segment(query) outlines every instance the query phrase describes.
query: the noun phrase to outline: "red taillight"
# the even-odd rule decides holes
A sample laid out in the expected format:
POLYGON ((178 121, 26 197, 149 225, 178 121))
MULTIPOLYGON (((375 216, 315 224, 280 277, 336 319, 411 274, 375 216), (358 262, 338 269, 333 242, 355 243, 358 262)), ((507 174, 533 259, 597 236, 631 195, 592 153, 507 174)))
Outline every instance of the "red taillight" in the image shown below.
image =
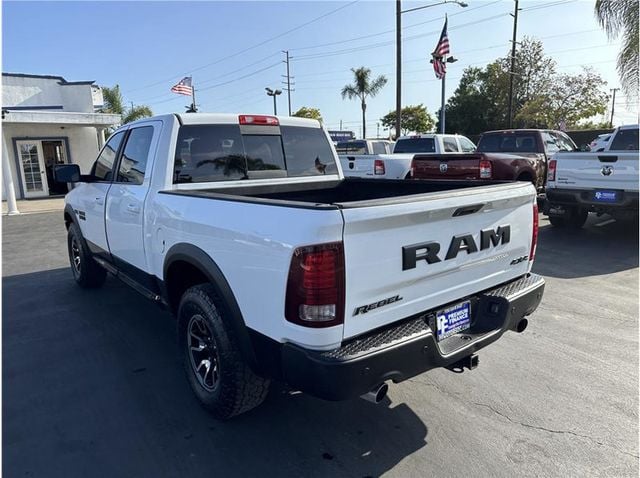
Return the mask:
POLYGON ((384 175, 385 173, 385 166, 384 161, 380 159, 376 159, 374 162, 374 175, 384 175))
POLYGON ((557 160, 550 160, 548 166, 547 182, 548 181, 555 181, 556 175, 557 164, 557 160))
POLYGON ((328 327, 344 323, 344 257, 343 244, 339 242, 298 248, 294 252, 289 271, 285 307, 285 316, 287 321, 308 327, 328 327))
POLYGON ((529 260, 533 261, 535 256, 537 244, 539 228, 539 216, 537 203, 533 203, 533 223, 532 242, 529 260))
POLYGON ((259 115, 239 115, 239 125, 257 125, 278 126, 279 122, 278 118, 273 116, 259 115))
POLYGON ((479 161, 479 175, 480 179, 491 179, 492 177, 492 163, 488 160, 484 159, 479 161))

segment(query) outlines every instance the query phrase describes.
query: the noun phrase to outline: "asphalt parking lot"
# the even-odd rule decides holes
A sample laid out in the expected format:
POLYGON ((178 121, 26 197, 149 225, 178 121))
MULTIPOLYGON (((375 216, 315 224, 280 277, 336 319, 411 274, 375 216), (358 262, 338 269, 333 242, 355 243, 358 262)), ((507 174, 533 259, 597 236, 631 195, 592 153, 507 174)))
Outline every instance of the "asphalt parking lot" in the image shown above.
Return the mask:
POLYGON ((583 230, 573 232, 554 229, 542 218, 535 271, 548 279, 544 300, 524 334, 511 333, 480 353, 480 368, 460 374, 438 369, 390 388, 388 400, 377 406, 361 400, 331 404, 276 386, 263 406, 226 423, 218 422, 198 406, 179 366, 173 318, 112 277, 101 290, 85 291, 75 286, 68 268, 65 231, 59 212, 3 218, 3 472, 6 477, 275 476, 423 477, 428 476, 638 476, 638 225, 591 217, 583 230))

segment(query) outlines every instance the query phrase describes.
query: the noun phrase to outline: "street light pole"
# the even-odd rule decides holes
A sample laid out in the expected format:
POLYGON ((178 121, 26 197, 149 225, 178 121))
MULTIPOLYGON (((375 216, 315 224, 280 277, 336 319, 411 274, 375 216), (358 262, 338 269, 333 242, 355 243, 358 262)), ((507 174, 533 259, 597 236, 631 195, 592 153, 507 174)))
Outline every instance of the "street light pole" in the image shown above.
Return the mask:
MULTIPOLYGON (((401 0, 396 0, 396 114, 395 129, 396 139, 400 136, 401 128, 401 111, 402 107, 401 96, 402 67, 401 42, 401 14, 415 11, 449 3, 454 3, 464 8, 469 5, 463 1, 457 0, 445 0, 432 4, 401 11, 401 0)), ((444 88, 444 80, 443 82, 443 90, 444 88)))
POLYGON ((264 89, 266 90, 268 96, 272 96, 273 97, 274 115, 277 115, 277 110, 276 97, 282 93, 282 91, 278 89, 274 90, 268 87, 264 89))
MULTIPOLYGON (((440 130, 441 134, 445 134, 445 95, 446 75, 446 71, 442 78, 441 106, 440 123, 440 130)), ((453 63, 459 60, 451 56, 446 59, 446 63, 453 63)))

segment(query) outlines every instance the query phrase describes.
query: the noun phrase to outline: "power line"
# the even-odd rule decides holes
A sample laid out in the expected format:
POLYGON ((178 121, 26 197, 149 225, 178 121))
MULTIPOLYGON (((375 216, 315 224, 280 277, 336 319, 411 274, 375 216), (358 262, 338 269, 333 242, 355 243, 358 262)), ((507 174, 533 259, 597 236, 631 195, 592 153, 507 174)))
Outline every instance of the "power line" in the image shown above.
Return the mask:
MULTIPOLYGON (((262 41, 244 49, 201 66, 190 69, 190 71, 179 76, 186 75, 201 70, 242 54, 259 47, 307 26, 335 13, 361 1, 359 0, 355 0, 339 7, 293 28, 262 41)), ((176 78, 177 76, 172 76, 172 77, 144 86, 130 90, 128 90, 128 93, 154 86, 170 81, 176 78)))

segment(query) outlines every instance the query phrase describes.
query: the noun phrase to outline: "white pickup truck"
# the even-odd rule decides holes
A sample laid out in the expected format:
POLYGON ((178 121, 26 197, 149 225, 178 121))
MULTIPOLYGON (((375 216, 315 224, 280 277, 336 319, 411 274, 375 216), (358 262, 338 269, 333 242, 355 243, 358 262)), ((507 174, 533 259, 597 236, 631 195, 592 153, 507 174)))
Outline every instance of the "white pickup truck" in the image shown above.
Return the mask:
POLYGON ((426 133, 400 137, 394 146, 392 154, 377 154, 373 153, 351 154, 337 148, 342 168, 346 177, 360 177, 378 179, 408 179, 411 175, 412 161, 416 153, 427 154, 431 153, 438 154, 447 154, 473 152, 476 148, 475 144, 465 137, 459 135, 426 133))
POLYGON ((534 187, 525 183, 469 185, 452 182, 345 180, 328 135, 317 121, 285 117, 195 113, 148 118, 123 126, 110 137, 88 175, 81 175, 77 164, 56 167, 57 181, 78 183, 67 196, 63 219, 68 230, 68 251, 73 277, 81 287, 99 287, 108 271, 150 299, 172 310, 177 316, 179 345, 188 380, 199 400, 219 418, 228 418, 257 406, 266 397, 269 381, 275 379, 322 399, 339 400, 362 396, 378 402, 385 396, 388 381, 399 382, 435 367, 476 367, 475 352, 500 338, 507 330, 523 331, 542 297, 545 280, 530 272, 536 247, 538 217, 534 187))
POLYGON ((564 227, 581 228, 586 221, 590 211, 600 215, 606 213, 615 218, 638 217, 639 159, 639 125, 628 125, 616 128, 602 152, 558 152, 549 160, 544 211, 553 226, 564 227))

